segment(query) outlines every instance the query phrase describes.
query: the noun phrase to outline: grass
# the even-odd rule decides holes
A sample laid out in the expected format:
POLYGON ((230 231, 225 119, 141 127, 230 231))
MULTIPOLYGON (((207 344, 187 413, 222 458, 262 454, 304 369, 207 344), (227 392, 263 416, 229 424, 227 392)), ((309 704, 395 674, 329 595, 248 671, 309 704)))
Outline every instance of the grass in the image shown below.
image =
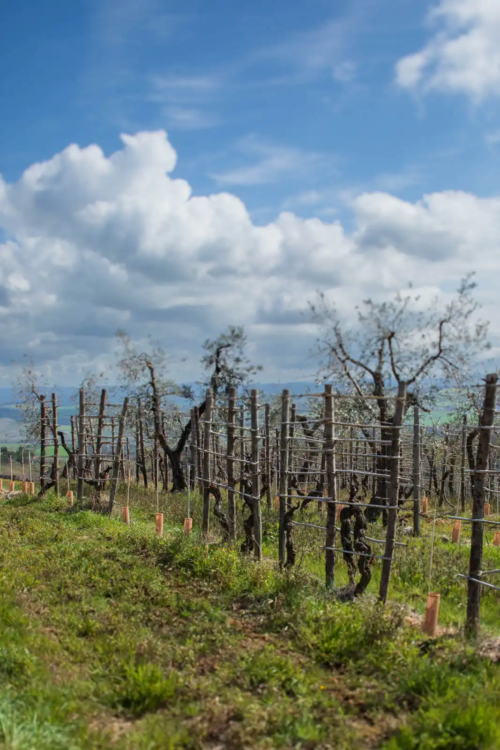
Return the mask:
MULTIPOLYGON (((407 623, 408 606, 422 613, 428 584, 430 533, 399 550, 391 585, 391 602, 383 609, 376 603, 379 563, 367 595, 353 604, 339 604, 322 585, 321 532, 297 533, 297 550, 308 549, 293 572, 281 575, 275 563, 276 529, 274 514, 265 513, 265 561, 260 565, 241 557, 237 549, 218 540, 216 519, 208 547, 197 536, 201 510, 197 497, 193 499, 194 533, 187 539, 182 531, 186 497, 160 498, 165 517, 165 537, 154 535, 155 494, 131 487, 132 524, 126 527, 117 518, 68 509, 66 500, 50 494, 43 502, 20 495, 0 504, 0 748, 29 750, 121 748, 131 750, 175 748, 366 748, 428 750, 435 748, 500 748, 500 671, 494 661, 453 631, 431 640, 407 623)), ((453 572, 466 569, 468 551, 465 542, 460 548, 441 539, 449 530, 444 524, 436 535, 432 586, 442 593, 441 622, 455 628, 464 621, 465 588, 453 572)), ((498 593, 486 593, 481 613, 486 635, 498 633, 498 593)), ((485 556, 491 567, 500 567, 500 550, 487 546, 485 556)), ((345 566, 338 562, 338 583, 345 579, 345 566)), ((381 537, 381 527, 374 526, 370 535, 381 537)))

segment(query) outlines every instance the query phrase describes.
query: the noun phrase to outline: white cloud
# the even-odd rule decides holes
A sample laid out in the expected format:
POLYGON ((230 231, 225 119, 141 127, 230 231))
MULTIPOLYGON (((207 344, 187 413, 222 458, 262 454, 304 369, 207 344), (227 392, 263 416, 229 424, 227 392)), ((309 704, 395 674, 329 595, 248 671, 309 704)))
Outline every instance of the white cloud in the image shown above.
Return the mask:
POLYGON ((396 67, 396 81, 401 87, 422 92, 436 91, 465 94, 478 103, 490 97, 498 97, 500 93, 500 3, 496 0, 439 0, 427 17, 434 30, 429 42, 419 51, 399 60, 396 67))
POLYGON ((328 158, 321 154, 266 142, 252 135, 240 140, 236 145, 236 152, 244 157, 244 166, 229 169, 212 175, 213 179, 222 184, 233 185, 247 185, 270 184, 278 182, 287 177, 292 177, 296 180, 300 179, 314 168, 320 165, 324 166, 328 158))
MULTIPOLYGON (((340 222, 326 222, 317 218, 303 219, 287 211, 265 226, 254 225, 242 200, 227 192, 194 197, 187 181, 170 176, 176 165, 176 154, 163 131, 123 136, 123 148, 107 157, 96 145, 81 149, 74 144, 47 161, 32 165, 14 185, 0 180, 0 224, 11 239, 0 244, 0 346, 5 362, 27 352, 58 374, 58 381, 77 382, 81 370, 109 358, 115 331, 121 326, 137 338, 160 337, 172 356, 189 355, 181 375, 194 376, 201 342, 231 324, 245 324, 256 347, 256 358, 267 366, 266 377, 286 377, 306 359, 312 330, 300 314, 317 289, 327 289, 347 315, 361 298, 384 296, 412 281, 416 287, 449 288, 471 269, 478 270, 481 293, 492 318, 496 319, 496 281, 500 267, 500 198, 483 199, 463 192, 435 193, 412 205, 385 192, 365 193, 354 199, 354 230, 348 234, 340 222)), ((313 203, 319 196, 305 196, 313 203)))

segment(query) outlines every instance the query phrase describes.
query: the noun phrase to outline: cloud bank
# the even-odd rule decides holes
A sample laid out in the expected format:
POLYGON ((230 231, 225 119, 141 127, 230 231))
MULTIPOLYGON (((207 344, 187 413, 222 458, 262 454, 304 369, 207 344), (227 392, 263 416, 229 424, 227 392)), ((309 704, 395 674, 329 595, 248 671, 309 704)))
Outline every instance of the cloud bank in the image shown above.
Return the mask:
POLYGON ((353 227, 348 233, 339 221, 329 223, 316 218, 307 220, 287 211, 265 226, 256 226, 240 198, 226 191, 197 197, 185 180, 173 176, 178 156, 164 131, 121 135, 122 148, 107 157, 99 147, 71 145, 47 161, 31 165, 13 185, 0 180, 0 224, 7 237, 0 245, 0 304, 2 361, 20 360, 24 352, 51 371, 59 382, 77 383, 82 370, 109 362, 116 330, 121 327, 140 340, 151 333, 178 361, 179 372, 185 377, 196 376, 201 342, 231 324, 244 324, 255 347, 252 357, 266 366, 265 377, 285 379, 315 372, 308 353, 314 338, 313 328, 301 314, 318 289, 326 291, 348 315, 359 299, 388 295, 411 281, 427 295, 440 289, 451 294, 461 277, 472 268, 478 272, 482 299, 493 315, 496 293, 494 278, 500 267, 500 198, 483 199, 463 192, 434 193, 412 204, 383 192, 361 194, 352 201, 353 227))

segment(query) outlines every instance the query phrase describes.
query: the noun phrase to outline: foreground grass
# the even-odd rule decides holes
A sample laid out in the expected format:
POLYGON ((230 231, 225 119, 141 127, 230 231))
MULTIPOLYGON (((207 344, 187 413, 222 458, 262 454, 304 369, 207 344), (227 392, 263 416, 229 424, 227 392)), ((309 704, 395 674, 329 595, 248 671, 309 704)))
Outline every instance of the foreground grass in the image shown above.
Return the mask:
MULTIPOLYGON (((420 748, 500 748, 500 668, 457 637, 446 636, 430 641, 405 624, 405 610, 396 602, 381 611, 371 595, 354 605, 338 605, 305 565, 292 575, 280 575, 271 560, 259 566, 240 557, 236 549, 215 543, 206 548, 195 534, 188 540, 170 513, 164 539, 154 536, 152 518, 154 497, 137 509, 132 526, 93 513, 68 511, 65 500, 49 496, 43 503, 22 496, 0 504, 0 747, 24 750, 95 748, 161 749, 166 748, 420 748)), ((406 564, 407 581, 395 577, 393 596, 412 587, 421 595, 418 583, 426 568, 415 563, 415 571, 406 564)), ((437 551, 436 576, 460 550, 448 552, 437 551)), ((271 545, 273 529, 269 523, 266 543, 271 545)))

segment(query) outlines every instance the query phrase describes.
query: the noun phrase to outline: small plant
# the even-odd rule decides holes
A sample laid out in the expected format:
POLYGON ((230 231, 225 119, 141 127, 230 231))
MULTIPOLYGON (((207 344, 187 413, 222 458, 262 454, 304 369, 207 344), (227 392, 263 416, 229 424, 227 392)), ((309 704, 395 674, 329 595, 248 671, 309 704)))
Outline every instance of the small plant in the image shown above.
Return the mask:
POLYGON ((120 678, 118 687, 114 694, 113 703, 128 711, 134 715, 139 716, 156 710, 175 695, 176 683, 174 675, 165 676, 156 665, 146 663, 137 665, 131 664, 125 664, 120 678))

